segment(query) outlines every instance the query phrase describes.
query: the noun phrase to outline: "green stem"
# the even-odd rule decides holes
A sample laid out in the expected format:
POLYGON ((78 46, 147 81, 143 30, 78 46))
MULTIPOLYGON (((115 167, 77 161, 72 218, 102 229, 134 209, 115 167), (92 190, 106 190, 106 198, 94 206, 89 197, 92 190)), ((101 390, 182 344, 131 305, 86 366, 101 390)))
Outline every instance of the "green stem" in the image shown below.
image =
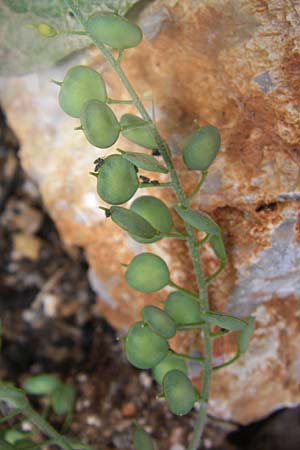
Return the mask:
POLYGON ((180 324, 176 326, 176 329, 180 331, 185 331, 198 329, 202 327, 206 322, 202 321, 193 323, 189 324, 181 325, 180 324))
MULTIPOLYGON (((149 122, 151 131, 157 143, 157 147, 164 160, 166 166, 169 171, 175 193, 179 202, 184 206, 188 208, 188 202, 183 190, 177 173, 172 161, 170 149, 166 143, 161 137, 156 127, 151 118, 118 62, 113 56, 111 52, 101 43, 97 42, 97 46, 119 77, 123 85, 132 99, 135 106, 143 119, 149 122)), ((204 335, 205 358, 204 362, 202 394, 201 392, 202 401, 195 428, 188 450, 195 450, 199 447, 206 419, 207 411, 207 406, 211 382, 212 370, 212 341, 210 337, 210 326, 206 323, 203 327, 204 335)), ((191 225, 186 224, 186 230, 189 236, 187 240, 196 275, 197 283, 199 291, 199 296, 198 300, 201 313, 205 313, 209 310, 207 286, 201 264, 195 231, 191 225)), ((73 0, 64 0, 83 26, 85 29, 85 21, 80 11, 78 6, 75 5, 73 0)))
POLYGON ((178 353, 174 351, 171 352, 177 357, 181 359, 187 360, 195 362, 203 363, 205 359, 204 357, 194 357, 186 354, 178 353))
POLYGON ((211 332, 210 335, 212 338, 216 338, 221 337, 230 333, 232 331, 230 330, 223 330, 225 331, 211 332))
POLYGON ((224 269, 226 265, 226 262, 222 262, 221 265, 217 271, 207 278, 206 283, 208 284, 212 282, 224 269))
POLYGON ((108 98, 107 101, 108 104, 124 104, 131 105, 133 103, 132 100, 122 100, 112 99, 108 98))
POLYGON ((202 175, 201 179, 197 185, 195 189, 187 198, 188 205, 189 204, 190 204, 196 195, 197 195, 205 181, 207 177, 208 173, 208 171, 202 171, 202 175))
POLYGON ((198 295, 192 292, 185 288, 181 287, 172 281, 170 279, 169 285, 177 290, 182 292, 187 295, 193 298, 194 300, 199 301, 199 299, 198 295))
POLYGON ((4 423, 4 422, 8 421, 13 418, 22 413, 22 411, 20 410, 14 410, 14 411, 8 414, 4 417, 0 419, 0 424, 4 423))
POLYGON ((207 236, 198 242, 197 243, 197 247, 199 248, 201 247, 210 239, 211 235, 209 234, 207 234, 207 236))
POLYGON ((163 237, 166 238, 172 238, 180 240, 187 240, 187 235, 175 234, 169 233, 171 234, 164 234, 163 237))
POLYGON ((235 356, 231 359, 224 363, 217 366, 213 367, 213 371, 215 371, 223 368, 228 366, 232 364, 237 360, 239 359, 241 355, 240 354, 238 351, 235 356))
POLYGON ((64 450, 73 450, 72 446, 68 442, 68 441, 65 437, 60 435, 52 426, 33 409, 29 405, 21 412, 26 416, 28 420, 36 425, 38 429, 44 433, 49 437, 56 442, 59 447, 64 450))
POLYGON ((151 182, 147 182, 141 183, 139 184, 139 188, 146 188, 163 187, 173 187, 172 183, 170 182, 165 182, 161 183, 161 182, 154 183, 150 181, 151 182))

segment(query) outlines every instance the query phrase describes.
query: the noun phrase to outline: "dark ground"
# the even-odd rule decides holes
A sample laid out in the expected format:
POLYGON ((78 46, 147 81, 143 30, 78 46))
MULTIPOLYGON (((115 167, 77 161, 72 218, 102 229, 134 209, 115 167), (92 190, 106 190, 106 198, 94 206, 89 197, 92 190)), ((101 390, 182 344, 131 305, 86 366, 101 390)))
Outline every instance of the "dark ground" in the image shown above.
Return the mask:
MULTIPOLYGON (((2 347, 0 365, 0 379, 11 380, 19 386, 29 373, 57 373, 62 379, 75 385, 77 394, 76 410, 69 434, 85 440, 96 450, 132 450, 131 425, 134 420, 147 427, 157 441, 161 450, 182 450, 191 432, 194 419, 193 414, 183 418, 172 417, 163 404, 156 399, 157 390, 147 373, 134 370, 125 360, 120 343, 116 341, 116 335, 103 318, 95 316, 94 309, 95 295, 90 289, 86 276, 87 266, 81 251, 77 249, 66 249, 60 240, 54 225, 42 206, 38 191, 22 170, 17 157, 18 145, 16 138, 6 124, 4 115, 0 112, 0 318, 2 325, 2 347)), ((278 411, 265 420, 243 427, 210 417, 207 425, 202 448, 214 450, 300 450, 300 408, 278 411)), ((62 423, 54 414, 49 420, 59 429, 62 423)), ((33 398, 35 408, 41 410, 43 402, 33 398)))

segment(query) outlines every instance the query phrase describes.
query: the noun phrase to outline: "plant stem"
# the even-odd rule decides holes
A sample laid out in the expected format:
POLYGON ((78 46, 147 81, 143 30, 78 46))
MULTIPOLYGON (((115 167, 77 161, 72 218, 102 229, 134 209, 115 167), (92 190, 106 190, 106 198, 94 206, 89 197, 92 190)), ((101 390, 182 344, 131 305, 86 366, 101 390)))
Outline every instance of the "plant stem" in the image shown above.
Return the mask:
MULTIPOLYGON (((106 59, 119 77, 123 85, 132 99, 135 106, 143 119, 149 122, 150 129, 157 143, 157 147, 164 160, 166 166, 169 171, 175 193, 179 202, 184 206, 188 208, 188 202, 181 185, 179 178, 172 161, 170 149, 159 133, 151 118, 124 72, 118 60, 116 60, 110 51, 101 42, 95 43, 106 59)), ((212 372, 212 341, 210 335, 210 325, 203 325, 205 354, 203 374, 202 399, 200 410, 196 422, 194 433, 190 444, 187 450, 197 450, 200 443, 206 419, 212 372)), ((199 305, 201 313, 205 314, 209 310, 207 286, 201 264, 195 231, 191 225, 185 223, 188 236, 187 240, 193 264, 195 270, 197 283, 199 291, 199 305)), ((85 21, 78 6, 75 5, 73 0, 64 0, 75 15, 85 29, 85 21)))
POLYGON ((112 99, 108 98, 107 101, 108 104, 127 104, 129 105, 133 103, 132 100, 122 100, 112 99))
MULTIPOLYGON (((195 300, 199 301, 199 299, 198 295, 190 291, 185 288, 181 287, 172 281, 170 281, 169 284, 169 286, 173 287, 177 290, 182 292, 188 296, 193 298, 195 300)), ((187 237, 186 239, 188 239, 187 237)))
POLYGON ((212 274, 212 275, 207 278, 206 282, 207 284, 213 281, 224 269, 226 265, 226 262, 222 262, 218 270, 212 274))
POLYGON ((189 204, 190 204, 195 196, 196 196, 199 191, 204 183, 207 177, 208 173, 208 171, 202 171, 202 175, 201 179, 197 185, 195 189, 187 198, 188 205, 189 204))
POLYGON ((224 363, 217 366, 213 367, 213 371, 215 371, 228 366, 232 364, 237 360, 238 360, 240 356, 241 356, 239 352, 237 352, 235 356, 231 359, 224 363))
POLYGON ((204 357, 194 357, 187 354, 178 353, 174 351, 171 352, 177 357, 182 359, 196 362, 203 363, 205 359, 204 357))
POLYGON ((139 184, 139 188, 144 188, 161 187, 172 187, 172 183, 171 182, 167 182, 159 183, 161 182, 154 183, 150 181, 151 182, 144 182, 139 184))
POLYGON ((28 406, 21 412, 26 416, 28 420, 36 425, 39 430, 43 432, 49 437, 56 442, 59 447, 64 450, 73 450, 73 447, 70 445, 65 437, 60 435, 53 427, 30 406, 28 406))

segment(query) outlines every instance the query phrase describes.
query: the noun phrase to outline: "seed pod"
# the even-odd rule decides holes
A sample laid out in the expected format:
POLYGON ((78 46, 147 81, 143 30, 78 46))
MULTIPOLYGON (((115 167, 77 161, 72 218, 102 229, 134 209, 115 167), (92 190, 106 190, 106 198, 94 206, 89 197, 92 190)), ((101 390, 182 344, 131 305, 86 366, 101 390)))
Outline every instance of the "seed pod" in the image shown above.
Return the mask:
POLYGON ((178 291, 170 293, 165 302, 165 310, 173 319, 177 325, 187 325, 200 322, 202 318, 200 311, 199 303, 187 295, 178 291))
POLYGON ((88 141, 93 145, 100 148, 107 148, 113 145, 118 139, 120 131, 120 127, 116 117, 110 107, 101 101, 97 100, 92 100, 84 105, 80 116, 81 124, 84 133, 88 141))
POLYGON ((221 231, 219 227, 213 220, 209 215, 201 211, 194 210, 190 208, 184 208, 179 206, 175 206, 175 209, 179 216, 186 222, 191 225, 195 228, 201 231, 205 232, 209 234, 216 234, 220 235, 221 231))
POLYGON ((79 118, 84 105, 91 100, 98 100, 105 102, 107 98, 105 83, 100 74, 95 70, 86 66, 79 65, 70 69, 67 73, 62 84, 59 95, 59 102, 62 109, 68 114, 73 117, 79 118))
POLYGON ((142 153, 130 152, 125 152, 118 149, 122 154, 124 159, 126 159, 139 168, 148 171, 162 173, 168 173, 168 169, 157 161, 153 156, 142 153))
POLYGON ((141 322, 136 322, 129 330, 126 340, 126 352, 128 361, 134 366, 141 369, 149 369, 155 366, 165 357, 168 352, 168 344, 166 340, 159 336, 150 329, 149 326, 141 322))
POLYGON ((210 242, 215 254, 220 260, 222 263, 226 263, 227 259, 226 249, 225 248, 223 240, 221 234, 212 235, 210 239, 210 242))
POLYGON ((173 225, 172 218, 171 214, 167 206, 159 199, 153 196, 146 195, 137 198, 131 205, 130 209, 135 212, 141 216, 151 224, 160 234, 151 239, 140 239, 139 236, 133 235, 131 236, 139 242, 148 243, 154 242, 160 239, 165 234, 169 233, 173 225))
POLYGON ((126 276, 126 280, 131 287, 141 292, 154 292, 160 290, 168 284, 170 280, 170 276, 168 267, 164 260, 155 254, 149 253, 143 253, 134 257, 127 269, 126 276))
POLYGON ((204 314, 203 316, 203 320, 208 323, 215 325, 216 325, 227 330, 236 331, 240 331, 244 330, 247 326, 247 322, 237 317, 232 316, 224 313, 212 311, 210 311, 204 314))
POLYGON ((139 117, 132 114, 126 114, 121 117, 120 123, 121 127, 121 131, 124 136, 131 141, 143 147, 151 149, 157 149, 157 143, 152 133, 151 134, 151 129, 149 125, 146 121, 139 117))
POLYGON ((121 50, 137 46, 141 41, 143 37, 141 29, 137 25, 130 22, 124 17, 119 16, 115 14, 98 14, 91 15, 86 24, 86 28, 95 43, 105 44, 113 48, 121 50))
POLYGON ((180 416, 184 415, 188 413, 193 409, 194 403, 198 400, 198 396, 196 391, 193 385, 187 376, 182 372, 178 370, 172 370, 166 374, 163 380, 163 386, 164 394, 171 412, 175 414, 180 416))
POLYGON ((219 131, 215 126, 207 125, 194 131, 192 135, 188 138, 183 148, 183 159, 185 163, 189 169, 196 170, 207 171, 207 170, 214 160, 217 154, 220 149, 221 140, 219 131))
POLYGON ((113 206, 110 211, 112 220, 123 229, 128 232, 136 235, 142 238, 149 239, 157 234, 157 230, 154 229, 151 224, 142 217, 134 212, 125 208, 117 206, 113 206))
POLYGON ((150 305, 143 307, 142 316, 144 320, 154 332, 163 337, 169 339, 176 335, 176 325, 172 318, 168 314, 157 307, 150 305))
POLYGON ((99 171, 97 179, 97 191, 100 197, 106 202, 113 205, 127 202, 135 193, 138 188, 139 184, 136 172, 134 166, 119 155, 111 155, 106 158, 99 171))
POLYGON ((54 412, 58 415, 65 415, 70 413, 73 411, 75 402, 75 390, 73 386, 69 384, 64 383, 60 383, 60 384, 53 393, 52 396, 51 401, 54 412))
POLYGON ((186 362, 182 359, 178 357, 171 351, 169 351, 165 358, 158 364, 156 365, 152 371, 153 375, 153 376, 157 382, 157 383, 162 384, 164 378, 166 374, 172 370, 178 370, 182 372, 186 375, 187 375, 188 371, 186 362))
POLYGON ((241 354, 245 353, 248 349, 251 339, 255 329, 255 318, 254 316, 250 316, 245 320, 247 321, 247 325, 245 329, 241 331, 239 335, 238 344, 239 351, 241 354))
POLYGON ((133 430, 133 436, 134 450, 154 450, 154 445, 151 437, 142 427, 137 424, 135 424, 133 430))
POLYGON ((23 389, 28 393, 34 395, 47 395, 52 394, 53 391, 59 386, 60 382, 59 378, 53 374, 41 374, 35 375, 30 377, 26 379, 23 385, 23 389))

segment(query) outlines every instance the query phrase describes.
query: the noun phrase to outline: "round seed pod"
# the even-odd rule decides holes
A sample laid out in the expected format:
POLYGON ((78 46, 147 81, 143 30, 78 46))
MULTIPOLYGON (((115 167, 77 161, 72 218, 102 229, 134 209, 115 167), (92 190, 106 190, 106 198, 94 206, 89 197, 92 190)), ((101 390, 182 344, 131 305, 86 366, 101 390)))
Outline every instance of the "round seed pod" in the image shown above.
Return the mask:
POLYGON ((53 374, 41 374, 32 376, 26 379, 23 385, 23 389, 28 393, 34 395, 47 395, 52 394, 53 391, 59 386, 60 382, 59 378, 53 374))
POLYGON ((176 325, 174 321, 167 313, 163 311, 160 308, 150 305, 143 307, 142 316, 145 322, 149 325, 152 330, 164 338, 169 339, 176 335, 176 325))
POLYGON ((200 322, 202 319, 198 302, 189 296, 179 291, 174 292, 170 293, 165 302, 165 310, 170 317, 174 320, 177 325, 187 325, 195 323, 200 322))
POLYGON ((166 340, 159 336, 150 329, 149 326, 141 322, 136 322, 129 330, 126 340, 126 350, 127 358, 132 365, 141 369, 147 369, 152 368, 158 364, 166 355, 168 352, 168 344, 166 340))
POLYGON ((145 219, 157 230, 162 234, 150 239, 142 239, 138 236, 134 235, 131 235, 136 241, 145 243, 149 243, 154 242, 161 239, 162 235, 169 233, 173 225, 172 218, 171 214, 167 206, 159 199, 153 196, 146 195, 137 198, 131 205, 130 209, 140 215, 145 219))
POLYGON ((177 357, 173 352, 169 351, 165 358, 157 365, 156 365, 152 371, 154 379, 158 382, 156 383, 162 384, 164 378, 166 374, 172 370, 178 370, 182 372, 187 375, 188 371, 186 362, 182 359, 177 357))
POLYGON ((214 160, 220 148, 221 141, 220 134, 217 128, 211 125, 207 125, 194 131, 192 135, 188 138, 183 148, 183 159, 186 165, 189 169, 196 170, 206 171, 214 160))
POLYGON ((113 145, 118 139, 120 131, 120 127, 117 119, 111 108, 101 101, 97 100, 92 100, 84 105, 80 116, 81 124, 84 133, 88 141, 93 145, 100 148, 107 148, 113 145))
POLYGON ((146 121, 139 117, 132 114, 124 114, 121 118, 120 123, 121 127, 121 131, 124 137, 133 142, 143 147, 150 149, 156 149, 157 145, 156 141, 152 133, 149 125, 146 121))
POLYGON ((95 14, 88 19, 86 26, 87 30, 96 43, 105 44, 113 48, 121 50, 137 46, 141 41, 143 37, 142 31, 137 25, 130 22, 124 17, 119 16, 115 14, 105 14, 95 14))
POLYGON ((107 97, 105 83, 100 74, 95 70, 86 66, 79 65, 72 68, 68 71, 63 81, 59 94, 59 102, 62 109, 68 114, 73 117, 79 118, 84 105, 91 100, 99 100, 106 103, 107 97))
POLYGON ((125 276, 129 286, 141 292, 154 292, 160 290, 168 284, 170 280, 170 276, 168 267, 164 260, 155 254, 149 253, 143 253, 134 257, 127 269, 125 276))
POLYGON ((198 396, 196 391, 193 385, 187 376, 182 372, 178 370, 172 370, 166 374, 163 380, 163 386, 164 394, 168 404, 170 411, 176 415, 182 416, 188 413, 192 410, 194 403, 198 400, 198 396))
POLYGON ((106 158, 99 171, 97 179, 97 191, 99 196, 106 202, 113 205, 121 204, 127 202, 135 193, 138 188, 139 184, 136 172, 134 166, 120 155, 111 155, 106 158))

